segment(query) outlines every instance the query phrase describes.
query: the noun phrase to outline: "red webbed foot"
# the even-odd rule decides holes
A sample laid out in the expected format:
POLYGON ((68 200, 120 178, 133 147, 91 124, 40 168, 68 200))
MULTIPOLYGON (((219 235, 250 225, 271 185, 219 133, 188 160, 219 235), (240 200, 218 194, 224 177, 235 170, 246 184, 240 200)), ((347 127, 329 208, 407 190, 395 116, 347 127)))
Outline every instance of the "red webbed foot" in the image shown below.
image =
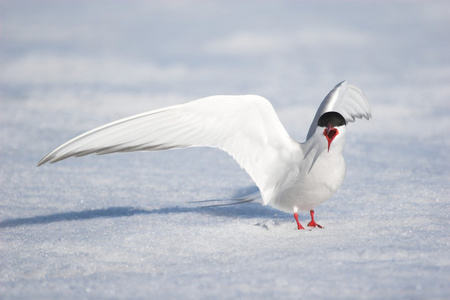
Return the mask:
POLYGON ((320 225, 315 222, 314 217, 314 212, 312 209, 310 212, 311 217, 311 221, 309 222, 307 226, 310 227, 314 227, 312 228, 319 227, 317 228, 322 228, 324 227, 320 225))

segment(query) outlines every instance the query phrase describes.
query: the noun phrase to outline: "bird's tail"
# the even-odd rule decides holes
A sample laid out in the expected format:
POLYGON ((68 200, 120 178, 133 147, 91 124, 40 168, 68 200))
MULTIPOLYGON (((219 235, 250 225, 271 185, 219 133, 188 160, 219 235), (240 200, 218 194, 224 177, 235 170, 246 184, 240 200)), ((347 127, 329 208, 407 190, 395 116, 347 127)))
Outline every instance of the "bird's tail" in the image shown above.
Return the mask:
POLYGON ((214 207, 225 206, 241 204, 254 201, 262 198, 261 197, 259 190, 257 190, 257 191, 239 198, 227 199, 212 199, 196 201, 191 201, 187 203, 198 204, 200 208, 201 207, 214 207))

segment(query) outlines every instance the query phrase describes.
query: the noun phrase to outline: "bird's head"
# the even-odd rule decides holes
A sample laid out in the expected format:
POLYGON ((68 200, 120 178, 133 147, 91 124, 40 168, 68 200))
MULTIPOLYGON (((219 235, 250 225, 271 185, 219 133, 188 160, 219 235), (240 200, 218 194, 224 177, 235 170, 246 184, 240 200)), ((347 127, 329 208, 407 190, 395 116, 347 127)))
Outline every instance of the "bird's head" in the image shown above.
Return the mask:
POLYGON ((340 135, 343 137, 345 133, 345 127, 347 123, 343 116, 337 112, 332 111, 324 113, 319 119, 318 124, 319 132, 322 131, 323 135, 326 140, 328 144, 328 152, 330 151, 330 147, 333 141, 340 135))

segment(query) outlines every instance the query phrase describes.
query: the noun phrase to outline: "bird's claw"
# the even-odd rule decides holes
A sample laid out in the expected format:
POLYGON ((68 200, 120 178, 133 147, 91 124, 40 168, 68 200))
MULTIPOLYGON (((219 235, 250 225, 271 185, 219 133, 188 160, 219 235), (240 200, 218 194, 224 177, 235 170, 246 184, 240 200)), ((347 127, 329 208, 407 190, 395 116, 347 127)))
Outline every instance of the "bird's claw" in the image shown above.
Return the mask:
POLYGON ((310 221, 312 222, 309 222, 307 226, 310 227, 314 228, 317 227, 323 229, 324 227, 318 224, 314 221, 310 221))

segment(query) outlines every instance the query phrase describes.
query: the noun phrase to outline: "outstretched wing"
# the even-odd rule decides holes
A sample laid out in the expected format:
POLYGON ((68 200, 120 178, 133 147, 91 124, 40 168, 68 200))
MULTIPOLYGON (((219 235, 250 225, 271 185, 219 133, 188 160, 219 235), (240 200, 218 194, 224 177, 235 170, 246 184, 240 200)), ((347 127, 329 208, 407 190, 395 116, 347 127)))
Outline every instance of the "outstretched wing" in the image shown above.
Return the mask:
POLYGON ((324 99, 318 109, 308 132, 307 140, 313 135, 316 130, 317 124, 320 116, 326 112, 333 111, 339 112, 344 117, 347 122, 351 122, 355 121, 355 118, 362 118, 371 119, 371 111, 367 100, 363 92, 358 87, 349 84, 345 80, 334 87, 324 99))
POLYGON ((243 96, 214 96, 200 99, 190 102, 144 113, 133 116, 110 123, 87 132, 61 145, 39 161, 38 166, 48 162, 53 163, 74 156, 81 156, 94 153, 99 154, 104 154, 116 152, 149 151, 198 146, 206 146, 219 148, 229 153, 247 172, 259 187, 265 204, 270 201, 273 190, 283 180, 287 170, 293 169, 292 158, 301 156, 301 150, 299 144, 290 137, 282 125, 269 101, 262 97, 251 95, 243 96))

